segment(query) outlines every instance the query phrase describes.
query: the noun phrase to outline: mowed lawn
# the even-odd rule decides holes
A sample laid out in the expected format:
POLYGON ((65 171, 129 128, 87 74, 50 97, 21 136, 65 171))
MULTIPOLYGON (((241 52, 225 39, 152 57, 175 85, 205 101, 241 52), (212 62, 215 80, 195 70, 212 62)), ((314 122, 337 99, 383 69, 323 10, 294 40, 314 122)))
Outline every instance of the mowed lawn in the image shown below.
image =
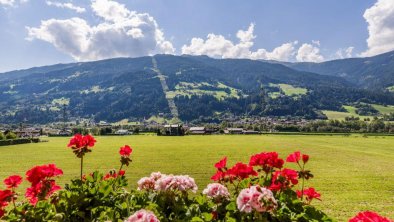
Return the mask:
MULTIPOLYGON (((97 137, 97 144, 85 159, 85 173, 97 169, 105 172, 111 169, 119 167, 119 160, 118 151, 120 146, 127 144, 133 146, 132 163, 127 170, 127 175, 130 180, 130 187, 135 188, 138 179, 149 174, 154 171, 159 171, 163 173, 187 174, 195 178, 201 192, 209 181, 210 176, 216 171, 212 165, 224 156, 228 156, 229 164, 233 164, 238 161, 248 162, 250 155, 256 153, 264 151, 278 151, 283 159, 291 152, 298 150, 311 156, 309 166, 315 176, 306 186, 313 186, 322 193, 323 202, 315 201, 314 204, 339 221, 344 221, 362 210, 373 210, 394 219, 394 137, 372 136, 365 138, 360 135, 353 135, 349 137, 339 135, 331 136, 280 135, 198 136, 170 137, 160 137, 152 135, 142 135, 140 136, 108 137, 97 137)), ((67 146, 68 138, 48 138, 50 142, 44 143, 0 147, 0 179, 12 174, 23 174, 31 167, 38 164, 54 163, 64 170, 64 176, 58 180, 62 185, 70 179, 78 177, 79 173, 79 161, 67 146)), ((285 167, 295 167, 292 163, 285 167)), ((24 188, 29 184, 24 183, 24 188)))

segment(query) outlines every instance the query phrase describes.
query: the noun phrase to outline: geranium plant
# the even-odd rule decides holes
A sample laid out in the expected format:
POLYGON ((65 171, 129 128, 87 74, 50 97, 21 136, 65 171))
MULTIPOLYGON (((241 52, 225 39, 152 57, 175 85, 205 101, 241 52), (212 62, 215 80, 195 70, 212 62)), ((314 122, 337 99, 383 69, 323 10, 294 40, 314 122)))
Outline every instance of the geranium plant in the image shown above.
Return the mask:
MULTIPOLYGON (((310 157, 297 151, 291 154, 285 159, 288 164, 293 164, 298 169, 284 168, 285 161, 275 152, 264 152, 250 156, 250 163, 239 162, 228 168, 226 156, 214 165, 216 172, 211 178, 213 182, 209 184, 198 195, 198 188, 193 178, 187 175, 174 175, 155 172, 146 177, 141 178, 136 185, 129 186, 125 174, 125 167, 129 166, 132 160, 131 155, 133 150, 128 144, 119 149, 120 161, 120 168, 104 173, 97 171, 83 175, 83 158, 86 153, 91 152, 96 140, 91 136, 75 135, 70 141, 69 146, 81 161, 81 174, 78 179, 73 179, 62 188, 56 183, 56 179, 64 174, 55 164, 48 164, 34 167, 27 171, 25 179, 18 175, 9 176, 4 181, 5 189, 0 191, 0 219, 7 221, 114 221, 140 222, 195 221, 224 221, 228 222, 237 221, 286 221, 333 221, 330 217, 312 205, 313 200, 322 200, 321 194, 312 187, 305 187, 305 183, 314 177, 306 167, 310 157), (18 188, 23 181, 27 181, 30 185, 24 193, 25 198, 21 198, 18 188)), ((393 222, 391 220, 371 211, 357 213, 349 222, 393 222)))

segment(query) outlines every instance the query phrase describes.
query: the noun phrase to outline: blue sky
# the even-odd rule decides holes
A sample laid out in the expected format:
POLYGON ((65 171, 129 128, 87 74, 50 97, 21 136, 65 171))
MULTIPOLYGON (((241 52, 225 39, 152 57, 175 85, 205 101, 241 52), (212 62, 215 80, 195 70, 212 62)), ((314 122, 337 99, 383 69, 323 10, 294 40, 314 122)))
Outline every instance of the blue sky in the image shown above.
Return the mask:
POLYGON ((327 60, 350 57, 375 55, 394 49, 394 0, 365 0, 361 1, 349 0, 253 0, 246 1, 224 0, 201 0, 197 1, 187 0, 84 0, 80 1, 62 0, 0 0, 0 72, 36 66, 78 61, 86 61, 118 57, 134 57, 159 53, 207 55, 220 58, 235 58, 268 59, 288 61, 306 61, 319 62, 327 60))

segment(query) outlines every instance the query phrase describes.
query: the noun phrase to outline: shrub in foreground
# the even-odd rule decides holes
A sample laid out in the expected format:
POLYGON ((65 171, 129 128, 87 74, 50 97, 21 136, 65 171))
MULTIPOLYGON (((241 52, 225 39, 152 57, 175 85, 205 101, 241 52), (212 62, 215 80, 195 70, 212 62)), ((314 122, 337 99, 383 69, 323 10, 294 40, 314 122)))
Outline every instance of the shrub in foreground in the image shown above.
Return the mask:
MULTIPOLYGON (((63 171, 53 164, 36 166, 26 172, 25 179, 30 185, 24 193, 25 199, 21 198, 17 187, 22 183, 23 178, 18 175, 12 175, 4 180, 7 189, 0 190, 0 216, 2 220, 11 221, 124 221, 132 222, 185 221, 334 221, 329 217, 311 204, 315 201, 321 201, 321 194, 312 187, 306 187, 306 182, 314 176, 306 167, 310 157, 297 151, 288 156, 285 160, 280 158, 277 152, 264 152, 251 156, 249 163, 237 163, 233 166, 227 166, 226 156, 215 164, 216 172, 212 177, 213 183, 207 185, 200 194, 196 194, 198 189, 194 179, 186 175, 169 175, 156 172, 139 180, 136 189, 130 189, 125 174, 125 169, 131 162, 132 147, 125 145, 119 149, 120 167, 116 170, 111 170, 105 174, 97 171, 83 175, 83 159, 87 153, 92 152, 96 141, 92 136, 75 135, 68 145, 80 161, 81 172, 79 178, 71 180, 63 189, 56 182, 56 178, 63 176, 63 171), (296 169, 284 168, 285 161, 294 165, 296 169)), ((392 221, 373 212, 361 212, 349 221, 354 222, 374 221, 388 222, 392 221)))

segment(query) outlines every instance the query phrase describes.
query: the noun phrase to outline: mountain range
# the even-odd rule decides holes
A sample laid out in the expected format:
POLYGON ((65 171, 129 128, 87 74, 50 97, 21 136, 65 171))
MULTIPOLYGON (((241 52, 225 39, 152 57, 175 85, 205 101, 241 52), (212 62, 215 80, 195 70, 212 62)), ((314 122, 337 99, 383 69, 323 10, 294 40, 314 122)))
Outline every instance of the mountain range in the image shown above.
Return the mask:
POLYGON ((367 104, 394 105, 394 51, 368 58, 356 58, 337 60, 320 63, 290 63, 241 59, 216 59, 205 56, 189 56, 159 55, 136 58, 118 58, 99 61, 52 65, 8 72, 0 74, 0 123, 46 123, 63 120, 63 118, 91 118, 113 122, 125 119, 154 119, 158 117, 183 121, 217 122, 226 116, 290 116, 311 119, 326 118, 322 110, 344 111, 344 105, 367 104))

